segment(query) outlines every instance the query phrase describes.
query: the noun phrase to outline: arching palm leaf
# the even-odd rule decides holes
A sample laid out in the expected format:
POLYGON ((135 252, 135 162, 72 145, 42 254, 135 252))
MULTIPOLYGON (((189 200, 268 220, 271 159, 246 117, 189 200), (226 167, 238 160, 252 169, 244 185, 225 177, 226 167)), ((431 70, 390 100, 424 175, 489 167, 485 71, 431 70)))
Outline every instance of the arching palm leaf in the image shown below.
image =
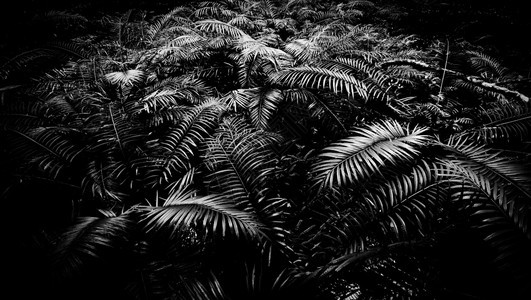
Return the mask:
POLYGON ((268 229, 268 234, 273 234, 275 243, 282 243, 286 234, 284 226, 284 213, 288 203, 285 199, 277 197, 271 195, 267 183, 274 175, 272 165, 272 151, 269 147, 271 143, 275 141, 276 137, 256 130, 238 120, 227 120, 213 137, 206 141, 206 147, 204 157, 204 163, 208 169, 207 182, 209 191, 220 193, 233 200, 242 211, 253 213, 268 229))
POLYGON ((269 121, 276 110, 279 103, 282 99, 282 94, 280 90, 276 89, 269 89, 259 89, 258 92, 257 97, 252 100, 249 104, 250 114, 251 121, 256 128, 260 129, 265 130, 269 128, 269 121))
POLYGON ((201 31, 211 33, 215 33, 221 35, 225 35, 229 36, 233 38, 240 38, 248 35, 244 31, 227 23, 216 20, 202 20, 195 23, 196 28, 201 31))
POLYGON ((141 158, 134 162, 145 175, 146 182, 151 186, 163 183, 168 183, 171 179, 180 174, 187 171, 192 167, 191 163, 198 154, 198 148, 210 135, 218 123, 219 115, 222 109, 217 102, 213 101, 197 107, 187 112, 183 120, 176 126, 170 128, 168 132, 157 141, 149 145, 149 148, 159 155, 152 157, 141 158))
POLYGON ((213 194, 206 196, 200 196, 188 197, 185 195, 170 196, 165 202, 163 207, 150 208, 145 218, 146 224, 146 229, 149 231, 171 230, 173 232, 192 228, 206 234, 211 234, 224 237, 229 235, 239 238, 256 238, 261 236, 261 225, 253 214, 240 210, 232 199, 228 199, 225 195, 213 194))
POLYGON ((415 160, 420 153, 419 148, 430 139, 425 133, 427 128, 404 128, 395 121, 386 121, 355 130, 352 136, 341 140, 324 149, 319 156, 320 160, 313 168, 315 186, 321 188, 331 188, 335 186, 344 186, 361 181, 378 172, 379 168, 415 160))
POLYGON ((130 86, 136 84, 138 84, 142 82, 144 78, 144 72, 140 70, 127 70, 129 71, 121 72, 114 72, 106 74, 105 77, 110 82, 117 85, 124 86, 130 86))
POLYGON ((345 93, 349 97, 353 99, 358 95, 366 102, 371 101, 369 89, 364 83, 353 76, 341 71, 332 71, 324 68, 312 67, 308 66, 288 69, 272 74, 268 79, 274 84, 290 87, 312 88, 317 89, 322 88, 327 89, 337 94, 345 93))
POLYGON ((25 157, 29 163, 35 163, 43 173, 48 175, 51 179, 56 179, 64 173, 65 169, 69 167, 84 151, 83 147, 74 143, 75 136, 79 136, 80 132, 72 128, 50 127, 38 127, 27 132, 23 132, 16 130, 9 131, 15 133, 18 138, 15 138, 13 146, 15 147, 15 155, 21 155, 25 157))
POLYGON ((62 275, 67 277, 76 275, 83 271, 84 268, 88 268, 91 264, 112 254, 116 255, 118 251, 127 245, 133 225, 127 214, 119 216, 115 216, 103 218, 89 217, 81 218, 78 223, 74 225, 67 231, 63 235, 55 250, 56 267, 61 271, 62 275))

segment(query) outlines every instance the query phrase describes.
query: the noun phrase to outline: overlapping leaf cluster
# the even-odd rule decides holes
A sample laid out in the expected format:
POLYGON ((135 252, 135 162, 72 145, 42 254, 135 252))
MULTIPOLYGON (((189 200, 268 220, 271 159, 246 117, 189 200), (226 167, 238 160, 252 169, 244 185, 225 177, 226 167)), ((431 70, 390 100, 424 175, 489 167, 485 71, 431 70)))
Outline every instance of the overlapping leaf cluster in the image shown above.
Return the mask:
POLYGON ((20 186, 67 186, 74 191, 57 197, 71 217, 58 228, 41 225, 51 238, 52 267, 62 288, 70 284, 95 297, 102 296, 88 287, 105 283, 105 277, 123 273, 109 295, 131 299, 193 299, 295 297, 329 299, 340 296, 355 299, 437 296, 434 277, 423 280, 423 273, 432 271, 428 262, 410 259, 421 249, 435 245, 438 237, 456 224, 470 226, 483 239, 495 265, 518 282, 529 280, 531 185, 527 165, 531 121, 527 81, 469 43, 447 41, 422 47, 415 36, 390 36, 385 28, 370 21, 396 17, 392 9, 367 1, 351 1, 345 4, 313 1, 259 1, 227 0, 218 2, 200 2, 180 7, 147 22, 144 15, 131 12, 115 20, 101 20, 116 29, 90 53, 71 55, 75 48, 65 46, 25 53, 3 65, 4 84, 1 88, 2 138, 12 171, 4 197, 10 201, 29 201, 17 195, 20 186), (31 63, 50 58, 68 62, 31 77, 11 76, 24 73, 31 63))

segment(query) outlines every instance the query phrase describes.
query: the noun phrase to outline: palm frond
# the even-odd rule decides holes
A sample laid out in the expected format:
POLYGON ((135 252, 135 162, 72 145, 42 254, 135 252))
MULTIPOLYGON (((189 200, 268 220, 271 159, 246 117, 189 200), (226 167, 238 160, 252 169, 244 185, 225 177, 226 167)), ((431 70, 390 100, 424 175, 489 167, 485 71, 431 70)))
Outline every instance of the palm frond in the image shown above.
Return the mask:
POLYGON ((253 98, 256 97, 256 92, 257 88, 250 88, 246 89, 241 89, 233 90, 224 95, 219 101, 224 104, 230 111, 238 112, 243 110, 248 107, 253 98))
POLYGON ((293 56, 300 64, 309 62, 322 57, 323 52, 323 48, 315 42, 305 39, 296 39, 285 45, 285 51, 293 56))
POLYGON ((271 151, 268 147, 272 141, 272 137, 254 129, 238 120, 231 120, 221 124, 220 128, 214 136, 206 141, 206 147, 204 157, 204 162, 209 171, 208 180, 212 190, 225 194, 247 210, 253 210, 253 206, 258 202, 259 196, 265 186, 263 185, 265 181, 271 173, 271 151))
POLYGON ((479 140, 489 144, 507 142, 505 143, 520 142, 525 141, 529 137, 531 125, 531 110, 525 107, 506 105, 500 105, 490 109, 486 109, 483 114, 487 122, 463 132, 460 135, 469 136, 473 139, 479 140))
POLYGON ((531 234, 529 230, 530 218, 529 214, 530 208, 529 201, 530 197, 528 191, 521 194, 522 190, 514 192, 519 188, 514 188, 502 180, 498 181, 494 180, 492 176, 487 175, 483 172, 478 172, 477 168, 470 168, 459 163, 443 161, 443 165, 437 171, 448 180, 453 200, 460 204, 465 212, 470 214, 470 225, 478 231, 486 243, 495 250, 494 262, 504 273, 515 277, 517 281, 528 280, 528 272, 527 268, 530 262, 526 259, 530 246, 531 234))
POLYGON ((364 128, 360 128, 354 131, 352 136, 341 140, 325 148, 319 156, 320 160, 313 167, 314 185, 320 189, 353 184, 367 178, 373 174, 378 173, 380 168, 390 165, 396 165, 416 159, 420 153, 419 148, 431 139, 426 134, 427 128, 405 128, 395 121, 384 121, 364 128))
POLYGON ((255 25, 251 19, 246 16, 246 15, 243 14, 241 15, 236 16, 227 22, 227 24, 235 26, 243 30, 253 30, 255 27, 255 25))
POLYGON ((489 73, 493 75, 498 78, 504 78, 509 74, 509 70, 505 67, 496 59, 486 54, 475 51, 466 51, 470 56, 469 60, 472 67, 476 72, 477 74, 481 74, 485 72, 489 73))
POLYGON ((218 123, 219 115, 222 109, 217 102, 213 101, 189 110, 180 122, 176 126, 172 127, 160 138, 149 145, 149 148, 158 155, 155 157, 140 158, 136 163, 140 169, 146 175, 146 184, 151 186, 169 182, 177 176, 189 170, 194 157, 198 156, 198 148, 211 134, 218 123))
POLYGON ((531 183, 526 166, 510 160, 497 153, 490 150, 484 146, 471 142, 465 137, 456 136, 449 139, 446 144, 441 145, 451 153, 445 161, 461 167, 465 170, 468 170, 466 174, 475 174, 474 177, 479 177, 486 184, 493 182, 499 184, 508 193, 513 197, 522 197, 525 199, 531 199, 531 183))
POLYGON ((140 83, 144 81, 145 73, 141 70, 136 70, 128 70, 124 72, 119 71, 117 72, 112 72, 105 75, 105 77, 111 84, 119 85, 124 87, 128 86, 132 86, 140 83))
POLYGON ((37 127, 27 132, 23 132, 16 130, 9 130, 22 138, 21 142, 13 145, 18 151, 17 155, 24 155, 29 162, 37 164, 40 170, 49 176, 54 179, 58 178, 77 158, 85 149, 81 146, 76 144, 72 138, 81 133, 75 129, 70 128, 52 127, 37 127))
POLYGON ((289 87, 291 88, 296 87, 318 89, 322 88, 327 89, 337 94, 345 93, 349 97, 353 99, 358 95, 366 102, 371 101, 369 89, 364 83, 353 76, 341 71, 332 71, 325 68, 312 67, 309 66, 305 67, 300 67, 283 70, 273 74, 269 78, 271 83, 289 87))
POLYGON ((212 194, 207 196, 179 197, 170 196, 161 207, 150 208, 144 219, 146 230, 151 231, 171 230, 173 232, 192 228, 201 231, 205 234, 210 235, 210 234, 224 237, 231 236, 238 238, 255 238, 261 236, 261 225, 253 214, 239 209, 233 200, 219 194, 212 194))
POLYGON ((246 212, 253 213, 265 227, 263 231, 271 240, 275 244, 280 244, 283 252, 290 250, 285 243, 286 234, 285 213, 288 207, 288 201, 272 193, 271 188, 266 184, 274 177, 272 143, 279 142, 278 136, 259 131, 237 119, 229 119, 223 122, 215 135, 206 142, 204 161, 206 169, 206 187, 209 191, 221 194, 234 201, 238 208, 246 212))
POLYGON ((154 42, 161 33, 167 28, 178 24, 174 24, 174 17, 180 13, 187 10, 185 7, 177 7, 165 14, 156 20, 147 28, 146 37, 149 42, 154 42))
POLYGON ((280 90, 276 89, 269 89, 259 89, 257 95, 249 103, 250 117, 251 121, 256 128, 260 129, 265 130, 269 128, 269 120, 271 119, 277 108, 279 103, 282 99, 282 94, 280 90))
POLYGON ((220 35, 225 35, 234 38, 240 38, 248 35, 245 32, 238 28, 227 23, 216 20, 204 20, 195 22, 195 28, 201 31, 209 33, 214 33, 220 35))
POLYGON ((89 267, 96 262, 106 258, 115 257, 120 249, 124 249, 130 237, 131 230, 134 226, 128 215, 123 215, 103 218, 91 217, 80 218, 77 224, 74 225, 64 233, 55 248, 54 255, 56 268, 60 271, 61 275, 67 277, 79 275, 85 269, 89 267))
POLYGON ((446 191, 441 187, 435 172, 435 166, 424 161, 414 167, 411 172, 405 173, 389 179, 385 178, 381 184, 374 188, 367 188, 366 200, 372 207, 374 217, 369 219, 371 223, 376 219, 380 219, 382 223, 380 227, 384 235, 395 241, 407 240, 424 236, 429 234, 432 226, 440 210, 441 203, 447 199, 446 191))

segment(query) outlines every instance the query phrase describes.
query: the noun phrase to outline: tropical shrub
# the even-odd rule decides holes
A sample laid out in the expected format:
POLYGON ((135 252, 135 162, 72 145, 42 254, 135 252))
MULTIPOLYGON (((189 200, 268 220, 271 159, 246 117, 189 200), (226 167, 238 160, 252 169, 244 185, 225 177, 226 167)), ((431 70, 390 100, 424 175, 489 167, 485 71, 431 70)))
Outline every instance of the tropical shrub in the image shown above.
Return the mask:
POLYGON ((374 2, 261 1, 226 0, 193 3, 150 18, 145 13, 129 11, 121 17, 98 20, 110 30, 98 44, 63 43, 24 53, 3 64, 1 95, 3 161, 3 200, 11 211, 28 211, 12 220, 25 223, 15 240, 31 253, 44 253, 36 278, 45 282, 48 295, 73 299, 216 299, 283 298, 342 299, 440 298, 453 293, 438 284, 437 251, 443 241, 466 227, 478 239, 486 260, 512 281, 510 294, 522 297, 531 291, 525 284, 531 277, 529 217, 531 194, 528 166, 530 129, 529 82, 471 43, 449 39, 420 42, 416 35, 394 35, 373 20, 399 17, 374 2))

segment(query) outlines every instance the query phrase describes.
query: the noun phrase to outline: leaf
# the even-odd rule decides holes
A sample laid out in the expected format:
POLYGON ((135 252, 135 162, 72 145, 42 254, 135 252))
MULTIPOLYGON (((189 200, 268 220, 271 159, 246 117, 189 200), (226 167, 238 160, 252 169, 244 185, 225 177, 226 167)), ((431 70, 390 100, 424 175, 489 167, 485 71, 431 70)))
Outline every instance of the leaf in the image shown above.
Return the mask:
POLYGON ((54 250, 55 264, 61 271, 63 276, 67 277, 78 275, 96 261, 101 261, 113 255, 117 255, 129 240, 133 226, 128 214, 124 214, 116 217, 108 217, 104 218, 88 217, 80 218, 78 223, 69 228, 61 237, 61 240, 54 250))
POLYGON ((353 76, 341 71, 332 71, 325 68, 322 68, 306 66, 307 67, 301 67, 286 69, 270 75, 269 79, 271 83, 292 88, 294 87, 318 89, 327 89, 337 94, 345 94, 351 98, 355 98, 357 94, 366 102, 371 101, 369 89, 364 83, 353 76))
POLYGON ((194 23, 196 28, 201 31, 209 33, 216 33, 221 35, 225 35, 229 36, 233 38, 240 38, 248 35, 245 32, 238 28, 234 26, 224 22, 217 20, 202 20, 194 23))
POLYGON ((236 238, 253 239, 261 236, 262 225, 257 221, 255 216, 251 213, 243 211, 237 208, 234 201, 227 198, 223 195, 217 194, 213 194, 206 196, 184 197, 170 196, 166 201, 163 207, 148 208, 149 211, 145 217, 145 226, 147 231, 158 231, 169 230, 173 232, 190 228, 203 231, 207 235, 211 234, 224 237, 232 236, 236 238))
POLYGON ((420 153, 420 147, 430 139, 425 133, 428 128, 404 128, 395 121, 384 121, 364 128, 360 128, 354 131, 354 135, 334 143, 324 149, 319 156, 319 161, 313 166, 312 171, 314 175, 314 186, 320 189, 354 184, 369 178, 373 173, 378 173, 380 168, 390 165, 395 166, 406 162, 415 160, 420 153))
POLYGON ((117 71, 119 72, 112 72, 105 75, 105 78, 111 83, 117 85, 124 86, 133 86, 142 82, 144 79, 145 73, 141 70, 128 70, 124 72, 117 71))

